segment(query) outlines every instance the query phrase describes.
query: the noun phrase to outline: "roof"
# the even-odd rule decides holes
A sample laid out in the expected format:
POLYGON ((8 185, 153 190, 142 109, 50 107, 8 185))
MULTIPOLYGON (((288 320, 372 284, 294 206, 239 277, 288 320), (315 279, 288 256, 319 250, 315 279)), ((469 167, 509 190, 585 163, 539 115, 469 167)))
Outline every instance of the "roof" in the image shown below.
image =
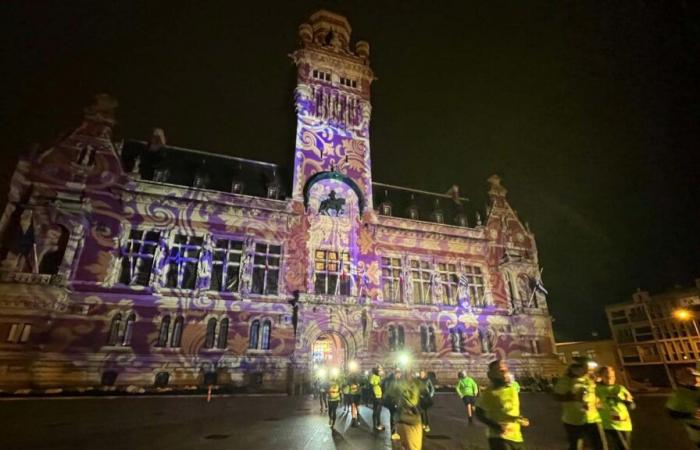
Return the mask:
POLYGON ((267 186, 276 182, 279 186, 279 193, 276 198, 284 198, 288 187, 291 183, 287 171, 276 164, 170 146, 162 146, 155 150, 150 150, 148 142, 129 140, 124 143, 121 156, 126 171, 132 172, 136 161, 139 157, 139 174, 142 179, 158 181, 154 179, 157 171, 167 170, 167 176, 164 182, 185 186, 194 186, 196 176, 204 183, 198 187, 225 192, 232 192, 233 182, 242 183, 242 194, 267 198, 267 186))

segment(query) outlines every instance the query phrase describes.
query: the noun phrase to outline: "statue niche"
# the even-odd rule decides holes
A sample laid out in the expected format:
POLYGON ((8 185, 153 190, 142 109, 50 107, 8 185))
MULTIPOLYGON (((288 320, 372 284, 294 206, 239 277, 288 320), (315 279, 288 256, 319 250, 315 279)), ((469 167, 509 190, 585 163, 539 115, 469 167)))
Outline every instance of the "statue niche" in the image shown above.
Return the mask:
POLYGON ((335 190, 331 190, 327 198, 321 201, 318 210, 319 214, 324 215, 339 217, 345 215, 345 205, 346 201, 344 198, 336 197, 336 193, 335 190))

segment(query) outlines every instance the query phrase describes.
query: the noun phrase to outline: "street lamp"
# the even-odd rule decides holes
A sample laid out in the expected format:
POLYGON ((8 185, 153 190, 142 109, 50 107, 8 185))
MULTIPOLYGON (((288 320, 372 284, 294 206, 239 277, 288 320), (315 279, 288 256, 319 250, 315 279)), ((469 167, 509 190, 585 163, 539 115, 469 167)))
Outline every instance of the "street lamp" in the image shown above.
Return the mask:
POLYGON ((698 330, 698 326, 694 316, 693 312, 685 308, 677 308, 672 313, 673 317, 682 322, 692 321, 696 335, 696 336, 700 336, 700 331, 698 330))

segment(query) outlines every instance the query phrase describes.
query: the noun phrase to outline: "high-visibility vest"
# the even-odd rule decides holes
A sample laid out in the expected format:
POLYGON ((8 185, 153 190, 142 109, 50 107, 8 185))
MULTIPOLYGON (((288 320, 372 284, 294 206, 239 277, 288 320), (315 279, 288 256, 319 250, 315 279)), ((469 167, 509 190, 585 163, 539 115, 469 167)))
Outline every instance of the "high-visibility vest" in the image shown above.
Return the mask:
POLYGON ((329 387, 328 392, 328 400, 331 401, 339 401, 340 399, 340 390, 337 384, 333 384, 329 387))
POLYGON ((359 386, 357 383, 354 383, 350 384, 350 393, 351 395, 355 395, 359 394, 359 386))

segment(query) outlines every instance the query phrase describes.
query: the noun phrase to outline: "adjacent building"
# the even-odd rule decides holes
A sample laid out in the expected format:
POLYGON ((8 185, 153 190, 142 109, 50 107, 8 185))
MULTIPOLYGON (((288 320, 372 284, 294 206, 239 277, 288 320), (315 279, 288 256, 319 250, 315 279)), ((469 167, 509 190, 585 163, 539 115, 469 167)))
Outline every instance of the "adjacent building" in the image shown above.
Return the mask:
POLYGON ((516 373, 556 375, 562 367, 555 353, 549 312, 541 281, 535 237, 510 206, 498 175, 488 178, 489 208, 478 212, 455 186, 443 194, 379 183, 373 179, 370 152, 371 85, 374 80, 368 42, 351 43, 351 28, 345 17, 319 10, 299 27, 300 48, 291 55, 297 69, 295 150, 286 166, 170 146, 162 129, 156 129, 150 139, 113 142, 116 102, 103 94, 86 110, 82 124, 58 142, 20 160, 11 183, 8 204, 0 222, 2 245, 0 281, 0 388, 130 385, 147 386, 222 384, 287 390, 309 381, 318 365, 345 368, 352 359, 364 370, 378 364, 394 366, 400 353, 408 353, 414 365, 434 372, 442 383, 452 382, 461 368, 483 377, 488 361, 505 357, 516 373))
POLYGON ((700 316, 700 278, 693 288, 677 288, 661 293, 652 295, 647 292, 639 290, 632 295, 632 302, 609 305, 605 308, 610 327, 620 358, 631 384, 639 383, 654 386, 670 386, 670 378, 678 367, 685 366, 696 367, 700 360, 700 337, 697 321, 700 316))
POLYGON ((623 384, 627 384, 625 371, 620 361, 615 341, 611 339, 599 339, 601 340, 558 342, 556 344, 556 352, 562 362, 567 365, 571 364, 576 357, 587 357, 598 364, 599 367, 606 366, 611 367, 616 371, 618 382, 623 384))

